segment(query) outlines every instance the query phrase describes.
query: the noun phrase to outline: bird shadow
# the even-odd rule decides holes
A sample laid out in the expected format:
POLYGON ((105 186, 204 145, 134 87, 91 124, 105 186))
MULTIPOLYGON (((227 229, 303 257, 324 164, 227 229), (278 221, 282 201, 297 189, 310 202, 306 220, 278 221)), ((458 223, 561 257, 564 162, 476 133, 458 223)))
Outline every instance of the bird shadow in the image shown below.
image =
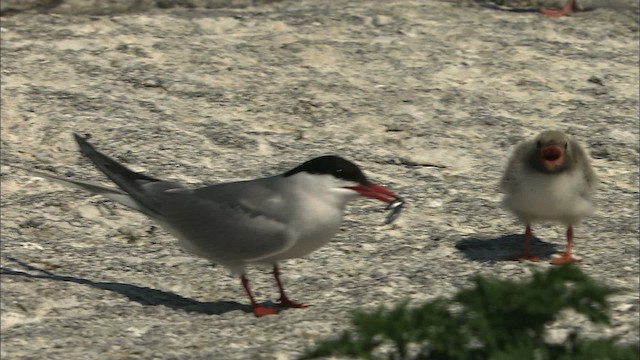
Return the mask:
MULTIPOLYGON (((522 252, 523 248, 524 234, 512 234, 494 238, 487 239, 472 237, 463 239, 456 242, 455 247, 463 253, 466 258, 473 261, 484 262, 509 261, 509 256, 522 252)), ((543 260, 549 260, 553 254, 557 253, 557 245, 543 241, 533 235, 530 244, 531 253, 543 260)))
MULTIPOLYGON (((493 3, 484 3, 479 6, 485 9, 496 11, 508 12, 517 13, 540 13, 542 9, 538 7, 530 7, 526 6, 518 7, 514 7, 498 5, 493 3)), ((595 10, 595 7, 583 7, 575 12, 590 12, 595 10)))
MULTIPOLYGON (((73 283, 85 285, 99 289, 110 291, 123 295, 132 301, 148 306, 165 306, 172 309, 184 311, 190 313, 197 313, 209 315, 220 315, 229 312, 238 310, 248 313, 252 313, 252 306, 232 301, 203 302, 182 296, 174 293, 146 287, 124 283, 112 282, 100 282, 78 277, 59 275, 47 270, 26 263, 20 260, 8 256, 7 259, 13 261, 24 270, 17 270, 5 267, 0 267, 0 275, 14 276, 32 279, 41 279, 73 283)), ((259 305, 272 308, 278 307, 275 303, 269 301, 259 305)))

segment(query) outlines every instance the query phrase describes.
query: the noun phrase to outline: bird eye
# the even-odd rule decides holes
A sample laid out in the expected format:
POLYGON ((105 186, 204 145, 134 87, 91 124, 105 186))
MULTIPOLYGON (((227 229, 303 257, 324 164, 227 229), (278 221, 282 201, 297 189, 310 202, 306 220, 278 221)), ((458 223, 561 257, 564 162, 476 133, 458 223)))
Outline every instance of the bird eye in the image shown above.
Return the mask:
POLYGON ((537 141, 536 145, 537 143, 537 148, 541 148, 541 143, 542 142, 538 141, 537 141))

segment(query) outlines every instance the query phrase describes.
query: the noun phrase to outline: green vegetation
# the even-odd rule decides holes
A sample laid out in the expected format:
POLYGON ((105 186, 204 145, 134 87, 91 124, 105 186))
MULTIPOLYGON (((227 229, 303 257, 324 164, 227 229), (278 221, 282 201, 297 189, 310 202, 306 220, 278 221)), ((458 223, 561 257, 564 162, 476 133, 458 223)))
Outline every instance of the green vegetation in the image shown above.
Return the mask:
POLYGON ((458 293, 450 300, 439 298, 418 307, 409 307, 407 301, 389 309, 383 307, 372 313, 357 313, 353 315, 354 332, 344 332, 340 338, 320 343, 315 349, 307 351, 302 358, 310 359, 328 356, 342 356, 367 359, 493 359, 497 360, 528 359, 544 360, 549 359, 640 359, 640 348, 635 345, 619 345, 615 338, 594 340, 581 338, 578 333, 571 333, 562 344, 552 344, 545 341, 545 326, 554 321, 562 310, 571 309, 585 316, 593 323, 609 324, 607 299, 615 290, 596 283, 574 265, 563 265, 544 272, 535 272, 531 280, 521 283, 477 276, 473 280, 473 286, 458 293))

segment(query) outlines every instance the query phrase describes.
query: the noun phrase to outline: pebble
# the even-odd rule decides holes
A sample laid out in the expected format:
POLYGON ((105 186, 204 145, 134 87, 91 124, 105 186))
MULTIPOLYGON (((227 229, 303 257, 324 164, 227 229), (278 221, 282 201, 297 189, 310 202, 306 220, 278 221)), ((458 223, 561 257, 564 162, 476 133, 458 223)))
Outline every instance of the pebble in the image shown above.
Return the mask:
POLYGON ((393 23, 393 18, 383 15, 377 15, 373 17, 373 24, 376 26, 384 26, 393 23))
POLYGON ((78 207, 77 207, 75 211, 76 214, 86 219, 95 220, 100 219, 102 216, 100 209, 95 206, 91 205, 82 205, 78 207))

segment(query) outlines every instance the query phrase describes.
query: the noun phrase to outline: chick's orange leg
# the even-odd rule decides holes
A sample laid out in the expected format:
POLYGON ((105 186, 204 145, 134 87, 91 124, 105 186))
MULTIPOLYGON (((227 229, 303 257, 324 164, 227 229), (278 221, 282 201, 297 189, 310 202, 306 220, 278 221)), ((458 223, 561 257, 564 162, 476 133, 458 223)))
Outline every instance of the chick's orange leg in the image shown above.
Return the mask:
POLYGON ((574 263, 581 262, 581 260, 575 259, 572 254, 573 240, 573 229, 571 225, 567 229, 567 248, 565 252, 559 257, 552 260, 550 264, 558 265, 568 263, 574 263))
POLYGON ((526 227, 524 243, 524 248, 522 253, 512 255, 507 259, 511 260, 515 260, 519 261, 526 260, 535 262, 540 261, 540 258, 532 255, 530 252, 530 243, 532 236, 532 232, 531 227, 529 223, 527 223, 526 227))
POLYGON ((541 9, 541 12, 547 17, 559 17, 570 16, 573 11, 577 11, 576 0, 567 0, 563 8, 559 10, 547 9, 541 9))

